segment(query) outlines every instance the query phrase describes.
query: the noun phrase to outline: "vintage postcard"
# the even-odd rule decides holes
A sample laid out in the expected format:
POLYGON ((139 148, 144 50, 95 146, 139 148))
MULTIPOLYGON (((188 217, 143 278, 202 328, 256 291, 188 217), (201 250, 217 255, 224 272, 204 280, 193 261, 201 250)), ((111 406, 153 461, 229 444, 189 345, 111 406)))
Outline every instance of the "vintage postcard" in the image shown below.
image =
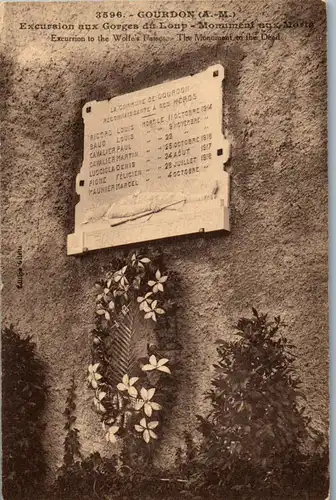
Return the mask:
POLYGON ((2 487, 4 500, 143 500, 204 499, 325 500, 329 494, 328 195, 327 140, 327 68, 326 5, 323 1, 297 2, 290 0, 123 1, 99 2, 6 2, 1 5, 1 246, 2 382, 2 487))

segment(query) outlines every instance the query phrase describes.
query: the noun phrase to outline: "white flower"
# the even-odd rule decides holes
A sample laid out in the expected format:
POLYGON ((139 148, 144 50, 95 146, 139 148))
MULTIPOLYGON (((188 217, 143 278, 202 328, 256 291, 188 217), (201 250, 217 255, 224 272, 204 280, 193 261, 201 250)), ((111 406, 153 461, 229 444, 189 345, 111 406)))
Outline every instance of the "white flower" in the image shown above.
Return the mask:
POLYGON ((119 431, 120 427, 116 426, 111 426, 108 430, 105 436, 106 440, 110 442, 115 443, 116 442, 116 438, 115 434, 119 431))
POLYGON ((149 364, 144 365, 142 368, 143 371, 149 371, 156 370, 170 374, 172 374, 171 373, 170 369, 166 366, 165 367, 166 364, 169 360, 166 358, 161 358, 158 362, 155 355, 151 355, 149 359, 149 364))
POLYGON ((110 288, 104 288, 102 293, 98 294, 96 298, 96 301, 99 302, 103 300, 103 301, 107 303, 108 302, 111 300, 111 292, 110 288))
POLYGON ((98 386, 97 381, 99 381, 102 377, 97 371, 99 364, 99 363, 93 364, 95 365, 90 364, 88 368, 89 373, 88 380, 91 384, 94 389, 97 389, 98 386))
POLYGON ((151 279, 148 283, 149 286, 153 287, 153 292, 156 293, 159 291, 163 292, 164 290, 163 283, 167 282, 168 276, 161 276, 161 274, 160 270, 157 270, 155 275, 156 281, 152 280, 151 279))
POLYGON ((128 284, 128 281, 125 275, 125 273, 127 269, 127 265, 120 270, 115 273, 113 278, 115 282, 120 283, 121 286, 123 287, 128 284))
POLYGON ((144 407, 144 411, 147 416, 151 417, 153 409, 155 411, 161 410, 161 405, 152 401, 151 400, 154 395, 155 391, 155 388, 148 389, 142 388, 140 392, 141 396, 142 399, 137 401, 136 408, 138 410, 139 410, 143 407, 144 407))
POLYGON ((104 315, 106 320, 110 320, 111 318, 109 310, 113 312, 115 309, 115 305, 111 291, 109 288, 104 288, 102 293, 97 296, 96 301, 97 302, 96 307, 96 312, 99 316, 104 315))
MULTIPOLYGON (((106 310, 102 308, 101 304, 98 304, 97 306, 96 313, 99 315, 104 315, 106 320, 109 321, 111 318, 109 311, 106 310)), ((114 306, 114 303, 113 304, 114 306)))
POLYGON ((135 253, 134 253, 131 258, 131 264, 132 266, 136 266, 140 269, 143 270, 145 266, 143 265, 150 263, 150 259, 145 257, 139 259, 135 253))
POLYGON ((106 411, 106 410, 102 403, 101 404, 102 399, 106 396, 106 392, 102 392, 98 391, 97 390, 96 395, 93 399, 94 404, 97 410, 103 413, 107 412, 106 411))
POLYGON ((113 312, 115 309, 115 304, 113 300, 110 300, 109 305, 108 303, 109 310, 110 308, 113 312))
POLYGON ((119 391, 127 391, 130 396, 133 397, 137 397, 138 393, 137 389, 133 385, 138 381, 138 377, 134 377, 130 378, 127 374, 125 374, 122 379, 122 383, 118 383, 117 387, 119 391))
POLYGON ((144 304, 143 311, 144 309, 145 314, 144 318, 147 319, 152 318, 155 322, 156 320, 156 314, 161 314, 159 315, 165 314, 165 311, 161 308, 157 307, 158 300, 154 300, 149 305, 146 301, 144 304))
POLYGON ((149 292, 143 297, 137 297, 137 301, 139 304, 139 308, 140 310, 144 310, 147 305, 148 308, 152 301, 153 300, 148 298, 153 294, 153 292, 149 292))
POLYGON ((157 439, 157 435, 154 433, 153 429, 154 429, 158 426, 159 422, 157 421, 152 421, 147 423, 145 418, 144 418, 140 420, 140 425, 136 424, 135 423, 135 428, 137 432, 142 432, 143 434, 143 438, 146 443, 150 443, 149 442, 151 438, 156 439, 157 439))

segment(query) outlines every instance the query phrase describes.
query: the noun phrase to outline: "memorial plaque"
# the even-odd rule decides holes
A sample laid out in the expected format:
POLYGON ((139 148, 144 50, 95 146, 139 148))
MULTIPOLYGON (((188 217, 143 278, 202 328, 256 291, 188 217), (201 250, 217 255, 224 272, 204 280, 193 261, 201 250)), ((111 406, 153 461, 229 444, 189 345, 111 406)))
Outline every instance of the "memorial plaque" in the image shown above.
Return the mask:
POLYGON ((222 84, 225 69, 220 65, 215 65, 200 73, 127 94, 115 97, 108 101, 92 101, 83 106, 84 133, 84 155, 82 168, 76 179, 76 190, 80 198, 75 212, 75 233, 68 235, 68 254, 78 254, 87 251, 162 238, 194 233, 229 229, 228 205, 229 201, 229 176, 224 170, 224 164, 229 158, 229 143, 224 137, 222 129, 223 101, 222 84))

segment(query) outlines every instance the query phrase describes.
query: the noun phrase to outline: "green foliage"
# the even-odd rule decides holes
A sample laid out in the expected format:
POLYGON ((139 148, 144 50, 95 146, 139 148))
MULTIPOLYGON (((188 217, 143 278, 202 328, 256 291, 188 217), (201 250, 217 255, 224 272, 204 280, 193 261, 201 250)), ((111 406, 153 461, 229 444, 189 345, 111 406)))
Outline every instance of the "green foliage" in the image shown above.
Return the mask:
POLYGON ((36 348, 30 337, 22 338, 16 333, 12 326, 2 328, 2 445, 3 467, 3 495, 6 500, 32 498, 43 486, 46 468, 45 455, 42 445, 42 436, 44 428, 43 413, 45 407, 47 390, 45 379, 45 366, 36 355, 36 348))
POLYGON ((295 357, 293 345, 289 343, 282 333, 282 324, 279 316, 270 322, 266 314, 260 314, 253 308, 253 316, 249 318, 241 318, 236 327, 237 341, 219 341, 218 350, 219 360, 215 367, 215 376, 212 382, 212 388, 208 395, 212 406, 211 414, 206 419, 199 417, 201 431, 204 437, 204 442, 196 467, 203 470, 200 474, 195 473, 195 484, 200 490, 215 494, 225 493, 241 499, 266 497, 273 498, 289 489, 291 497, 304 486, 302 480, 307 474, 308 461, 302 450, 307 440, 312 439, 312 432, 309 419, 301 402, 306 398, 300 389, 301 383, 294 366, 295 357))

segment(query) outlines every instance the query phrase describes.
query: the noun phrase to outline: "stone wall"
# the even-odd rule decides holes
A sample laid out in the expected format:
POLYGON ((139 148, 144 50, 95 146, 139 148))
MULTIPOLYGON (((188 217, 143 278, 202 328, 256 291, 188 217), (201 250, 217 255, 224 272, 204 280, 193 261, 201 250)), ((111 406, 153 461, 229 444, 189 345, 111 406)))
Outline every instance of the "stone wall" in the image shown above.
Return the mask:
MULTIPOLYGON (((205 412, 203 394, 209 387, 212 363, 216 360, 215 340, 232 335, 232 326, 240 315, 249 313, 251 306, 274 315, 281 314, 288 325, 288 335, 298 347, 298 365, 315 425, 326 431, 328 426, 328 384, 327 147, 327 115, 325 5, 318 0, 307 3, 288 0, 264 0, 213 2, 204 0, 201 9, 236 10, 240 20, 314 20, 314 29, 282 30, 281 40, 250 42, 193 42, 172 40, 166 43, 75 44, 50 41, 50 33, 18 29, 19 22, 94 22, 94 11, 110 9, 101 3, 7 4, 4 10, 2 64, 4 69, 3 94, 5 98, 2 158, 2 189, 3 319, 23 333, 33 335, 41 355, 48 364, 49 395, 45 441, 52 470, 61 464, 64 434, 62 413, 71 375, 75 373, 78 401, 77 415, 84 453, 96 450, 104 454, 112 453, 112 445, 105 444, 99 421, 91 407, 92 391, 86 385, 86 371, 90 358, 89 339, 94 317, 94 284, 102 265, 107 264, 116 250, 108 249, 70 258, 66 254, 66 236, 74 230, 75 179, 81 165, 83 141, 82 105, 87 101, 105 99, 201 71, 213 64, 222 63, 226 70, 224 85, 224 127, 232 143, 232 156, 228 166, 231 176, 231 233, 186 237, 159 242, 167 254, 169 265, 181 275, 182 296, 178 321, 180 340, 183 346, 182 369, 178 398, 158 459, 164 465, 169 463, 185 429, 194 430, 196 413, 205 412), (17 289, 17 253, 21 245, 23 256, 23 288, 17 289)), ((129 2, 128 11, 136 13, 141 5, 147 10, 195 9, 193 2, 147 2, 134 4, 129 2)))

